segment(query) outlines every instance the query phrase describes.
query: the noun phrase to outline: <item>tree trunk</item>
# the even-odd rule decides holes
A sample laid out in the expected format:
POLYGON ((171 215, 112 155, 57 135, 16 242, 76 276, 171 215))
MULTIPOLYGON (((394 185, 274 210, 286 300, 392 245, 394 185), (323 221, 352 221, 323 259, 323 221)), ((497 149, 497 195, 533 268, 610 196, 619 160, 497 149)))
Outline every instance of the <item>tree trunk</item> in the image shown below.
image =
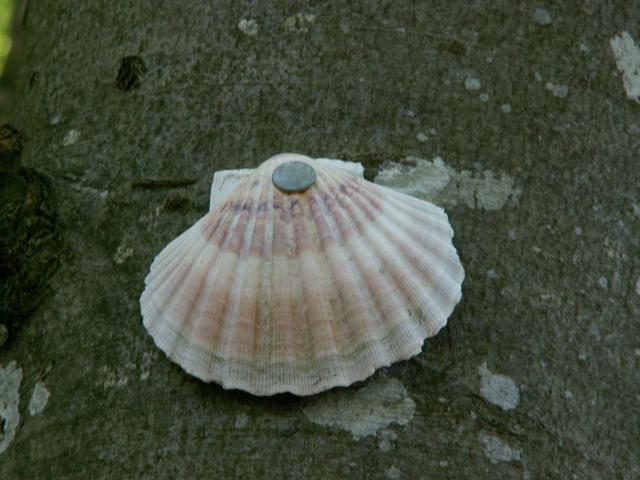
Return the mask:
POLYGON ((640 13, 629 1, 619 9, 575 1, 563 2, 547 13, 533 1, 509 2, 341 2, 209 2, 192 0, 145 2, 83 1, 31 2, 22 10, 21 60, 13 72, 17 91, 11 122, 23 134, 22 169, 11 169, 11 201, 21 209, 29 185, 41 185, 35 217, 45 219, 35 234, 27 215, 14 216, 10 234, 16 268, 7 272, 6 343, 0 350, 0 478, 368 478, 635 478, 640 476, 637 406, 640 396, 639 279, 638 108, 626 95, 608 41, 640 13), (280 151, 361 161, 370 180, 381 170, 403 169, 416 192, 439 174, 443 181, 435 201, 446 206, 466 273, 462 301, 443 332, 428 341, 420 356, 382 370, 361 384, 305 399, 286 394, 263 399, 192 379, 158 350, 140 322, 139 297, 148 268, 159 251, 207 211, 210 184, 214 170, 252 167, 280 151))

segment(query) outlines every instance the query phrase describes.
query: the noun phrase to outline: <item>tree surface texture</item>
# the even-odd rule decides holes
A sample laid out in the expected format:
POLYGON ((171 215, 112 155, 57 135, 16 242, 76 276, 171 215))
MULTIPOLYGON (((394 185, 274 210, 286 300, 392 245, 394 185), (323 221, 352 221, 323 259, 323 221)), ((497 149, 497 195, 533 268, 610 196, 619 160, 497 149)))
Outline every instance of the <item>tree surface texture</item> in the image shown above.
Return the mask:
POLYGON ((41 192, 46 220, 31 238, 19 215, 3 235, 24 235, 14 251, 31 259, 6 269, 4 288, 16 299, 3 323, 10 336, 0 351, 6 402, 12 401, 9 365, 21 371, 15 435, 5 417, 0 426, 9 444, 0 455, 0 479, 194 478, 417 479, 448 478, 640 478, 638 405, 640 401, 640 195, 640 105, 627 94, 610 42, 625 31, 640 45, 640 10, 637 2, 572 1, 537 3, 531 1, 217 2, 198 0, 131 2, 70 0, 57 2, 31 1, 19 8, 20 61, 14 64, 15 100, 8 118, 22 136, 21 173, 12 173, 11 199, 19 205, 27 191, 41 192), (142 325, 138 300, 151 262, 163 247, 207 212, 211 178, 215 170, 252 167, 281 151, 362 162, 369 180, 395 162, 410 169, 436 158, 448 173, 451 196, 441 197, 455 231, 454 241, 466 271, 462 300, 441 334, 427 340, 421 355, 384 369, 358 385, 308 398, 285 395, 261 398, 192 379, 158 350, 142 325), (29 405, 43 387, 50 393, 42 410, 29 405), (505 201, 496 201, 507 184, 510 192, 505 201), (34 177, 43 188, 29 190, 34 177))

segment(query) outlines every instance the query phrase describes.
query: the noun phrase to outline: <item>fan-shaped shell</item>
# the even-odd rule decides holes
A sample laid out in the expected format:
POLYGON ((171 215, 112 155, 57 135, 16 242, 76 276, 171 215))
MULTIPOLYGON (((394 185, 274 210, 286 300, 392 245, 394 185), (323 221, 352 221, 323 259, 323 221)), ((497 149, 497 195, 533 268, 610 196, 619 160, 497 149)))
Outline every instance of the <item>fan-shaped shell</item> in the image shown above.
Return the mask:
POLYGON ((286 391, 303 396, 366 379, 378 368, 420 353, 424 338, 435 335, 443 326, 460 298, 464 273, 452 241, 453 231, 442 208, 360 179, 331 160, 313 160, 302 155, 284 154, 271 158, 252 172, 243 171, 234 187, 225 193, 211 211, 171 243, 156 257, 145 280, 146 287, 140 299, 144 324, 159 348, 191 375, 263 396, 286 391), (292 159, 310 164, 316 171, 317 182, 303 193, 284 194, 274 186, 270 177, 277 166, 292 159))

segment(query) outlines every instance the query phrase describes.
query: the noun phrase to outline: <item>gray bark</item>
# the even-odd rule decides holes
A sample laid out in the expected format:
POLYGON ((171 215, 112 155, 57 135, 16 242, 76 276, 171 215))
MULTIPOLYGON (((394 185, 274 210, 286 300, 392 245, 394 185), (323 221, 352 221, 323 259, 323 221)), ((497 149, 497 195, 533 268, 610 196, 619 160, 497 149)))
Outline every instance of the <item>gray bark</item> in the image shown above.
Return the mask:
MULTIPOLYGON (((288 2, 128 2, 72 0, 64 2, 28 2, 19 65, 15 65, 16 105, 9 119, 25 136, 22 164, 46 179, 56 219, 57 267, 37 311, 11 328, 10 338, 0 350, 0 363, 5 369, 12 360, 21 371, 16 435, 0 457, 0 478, 534 478, 633 478, 640 477, 638 403, 640 399, 640 296, 638 162, 640 119, 638 105, 627 97, 608 41, 626 29, 638 43, 640 10, 635 2, 560 2, 549 8, 550 24, 534 2, 301 2, 294 7, 288 2), (211 176, 218 169, 251 167, 282 151, 361 161, 372 179, 383 160, 442 157, 454 177, 461 200, 446 203, 466 273, 462 301, 443 332, 428 341, 421 356, 383 370, 363 384, 309 399, 287 395, 259 398, 192 379, 157 350, 141 323, 138 300, 151 259, 169 242, 206 212, 211 176), (522 193, 497 206, 481 202, 490 169, 499 183, 509 177, 522 193), (142 189, 141 178, 195 178, 194 184, 142 189), (33 404, 43 411, 31 415, 29 405, 34 389, 39 393, 33 404)), ((3 383, 8 391, 18 378, 3 383)))

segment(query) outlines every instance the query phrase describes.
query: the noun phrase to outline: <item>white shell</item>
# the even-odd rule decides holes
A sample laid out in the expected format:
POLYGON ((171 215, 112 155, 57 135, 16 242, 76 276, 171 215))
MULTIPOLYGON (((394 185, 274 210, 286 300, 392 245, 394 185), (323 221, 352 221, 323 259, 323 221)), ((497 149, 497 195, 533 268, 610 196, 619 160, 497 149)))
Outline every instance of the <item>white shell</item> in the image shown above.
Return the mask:
POLYGON ((420 353, 424 339, 438 333, 460 299, 464 272, 452 241, 453 232, 442 208, 363 180, 361 165, 284 153, 271 158, 254 170, 232 171, 214 176, 211 211, 166 247, 153 261, 140 302, 144 324, 159 348, 192 375, 206 381, 216 381, 226 388, 238 388, 260 396, 283 392, 307 396, 336 386, 346 386, 370 376, 376 369, 420 353), (306 162, 316 170, 317 182, 303 193, 285 194, 272 185, 271 174, 278 165, 293 160, 306 162))

